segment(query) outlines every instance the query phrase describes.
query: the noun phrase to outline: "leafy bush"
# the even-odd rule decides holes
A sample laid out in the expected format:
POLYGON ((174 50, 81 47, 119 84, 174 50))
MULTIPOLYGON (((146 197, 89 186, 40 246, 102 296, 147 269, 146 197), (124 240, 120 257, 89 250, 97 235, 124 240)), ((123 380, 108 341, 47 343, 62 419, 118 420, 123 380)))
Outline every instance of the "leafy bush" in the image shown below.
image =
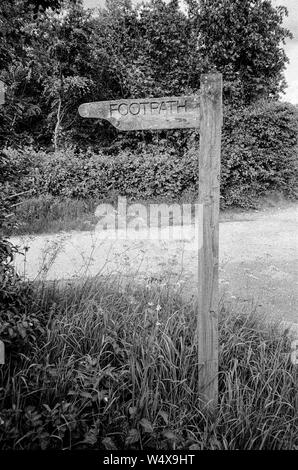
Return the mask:
POLYGON ((42 169, 46 180, 43 185, 43 190, 51 195, 63 197, 88 198, 105 199, 117 194, 124 195, 132 200, 165 197, 171 199, 176 199, 182 196, 185 191, 195 184, 197 162, 195 158, 190 159, 186 156, 181 158, 163 153, 162 154, 157 147, 154 152, 144 152, 140 155, 136 155, 129 152, 123 152, 115 156, 103 155, 96 155, 86 156, 82 154, 75 155, 59 154, 48 160, 42 169))
MULTIPOLYGON (((8 150, 6 154, 16 168, 17 177, 12 183, 22 191, 31 188, 36 196, 47 194, 54 197, 88 199, 92 198, 97 200, 110 199, 118 195, 125 196, 131 200, 158 200, 165 199, 177 201, 186 197, 196 198, 198 188, 198 167, 199 137, 197 133, 191 133, 189 140, 189 148, 184 146, 181 152, 173 144, 172 135, 158 143, 136 147, 133 151, 128 149, 115 152, 115 147, 110 154, 101 152, 95 155, 91 150, 85 153, 72 150, 61 151, 55 154, 38 153, 29 149, 19 152, 8 150), (25 168, 24 174, 18 168, 25 168)), ((296 108, 288 104, 271 102, 260 102, 254 106, 236 109, 226 108, 225 113, 222 142, 221 199, 222 207, 236 205, 244 207, 252 206, 258 198, 267 192, 277 191, 291 198, 297 197, 297 153, 298 121, 296 108)))
POLYGON ((252 204, 257 198, 269 191, 278 191, 289 197, 297 198, 298 140, 298 112, 294 106, 284 103, 273 103, 260 102, 259 104, 246 108, 242 108, 237 111, 230 109, 226 109, 223 132, 222 149, 221 191, 224 205, 228 206, 233 205, 247 206, 252 204))
POLYGON ((29 148, 24 151, 26 152, 11 148, 7 151, 1 151, 1 184, 2 194, 4 192, 11 197, 15 194, 27 191, 29 191, 30 195, 34 194, 35 178, 35 174, 38 164, 37 160, 38 154, 29 148))
POLYGON ((15 183, 13 170, 19 167, 20 161, 16 162, 14 167, 10 166, 11 161, 1 151, 0 158, 0 168, 1 172, 0 183, 0 340, 3 341, 7 351, 18 352, 21 348, 23 353, 26 346, 35 342, 36 334, 40 328, 40 324, 38 318, 28 310, 27 303, 31 298, 32 292, 30 284, 22 282, 22 280, 15 270, 13 263, 15 254, 19 252, 18 247, 15 246, 6 239, 4 233, 8 230, 15 226, 16 222, 12 212, 13 201, 15 200, 15 194, 10 194, 10 190, 15 187, 15 183), (6 184, 12 182, 11 186, 6 184))

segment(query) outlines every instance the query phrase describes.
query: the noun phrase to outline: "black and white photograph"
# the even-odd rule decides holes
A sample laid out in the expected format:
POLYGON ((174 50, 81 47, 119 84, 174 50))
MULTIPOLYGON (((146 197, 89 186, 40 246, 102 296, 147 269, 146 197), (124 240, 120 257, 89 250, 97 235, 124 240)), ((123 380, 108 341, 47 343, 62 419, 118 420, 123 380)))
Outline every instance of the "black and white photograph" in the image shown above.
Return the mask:
POLYGON ((230 455, 229 450, 252 456, 254 451, 298 451, 298 0, 0 0, 0 462, 27 461, 78 463, 96 468, 178 465, 197 467, 202 464, 201 456, 230 455))

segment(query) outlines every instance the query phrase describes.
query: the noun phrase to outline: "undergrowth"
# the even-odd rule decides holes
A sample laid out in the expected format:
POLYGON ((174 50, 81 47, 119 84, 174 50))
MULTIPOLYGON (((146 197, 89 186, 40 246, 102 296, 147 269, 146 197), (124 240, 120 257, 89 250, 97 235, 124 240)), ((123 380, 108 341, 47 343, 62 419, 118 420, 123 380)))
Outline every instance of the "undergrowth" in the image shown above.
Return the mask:
POLYGON ((198 394, 198 365, 196 339, 196 307, 191 303, 186 303, 174 293, 153 285, 134 287, 92 279, 81 284, 53 283, 34 285, 35 292, 27 306, 28 311, 39 319, 39 327, 31 341, 31 347, 24 352, 17 351, 7 356, 5 365, 0 366, 0 448, 5 449, 208 449, 298 449, 298 419, 297 370, 290 360, 291 345, 287 334, 281 333, 277 325, 269 326, 254 312, 227 311, 222 303, 220 315, 219 362, 219 402, 213 416, 203 407, 198 394))

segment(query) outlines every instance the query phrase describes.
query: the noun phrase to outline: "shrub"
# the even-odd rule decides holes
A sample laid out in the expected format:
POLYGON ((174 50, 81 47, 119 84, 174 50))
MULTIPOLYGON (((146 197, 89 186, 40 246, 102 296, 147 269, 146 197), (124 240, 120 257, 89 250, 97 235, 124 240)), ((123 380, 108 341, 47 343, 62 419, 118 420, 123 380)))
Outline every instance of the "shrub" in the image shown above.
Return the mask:
MULTIPOLYGON (((173 201, 178 201, 187 197, 195 198, 198 191, 198 168, 199 138, 197 133, 189 134, 189 148, 184 147, 182 154, 172 145, 170 135, 168 142, 163 140, 158 144, 137 147, 133 151, 129 149, 96 154, 91 151, 85 153, 72 150, 61 151, 55 154, 37 153, 30 149, 20 152, 9 150, 5 153, 16 168, 16 177, 12 184, 20 190, 32 189, 35 196, 45 194, 62 198, 72 198, 104 200, 121 194, 131 200, 156 200, 167 199, 173 201)), ((246 108, 233 109, 227 107, 225 112, 222 142, 221 197, 221 207, 236 205, 244 207, 252 206, 258 198, 268 192, 279 192, 290 198, 297 198, 297 153, 298 121, 296 108, 286 103, 261 102, 246 108)))
POLYGON ((23 282, 15 270, 13 263, 15 254, 19 252, 18 247, 15 246, 6 239, 4 233, 12 229, 16 223, 15 217, 11 217, 12 213, 12 203, 15 199, 15 195, 10 193, 11 187, 7 187, 6 183, 12 180, 12 175, 10 162, 5 155, 1 151, 0 158, 0 172, 1 176, 0 183, 0 340, 4 342, 6 351, 17 352, 21 350, 24 352, 27 346, 35 342, 36 334, 40 329, 40 323, 36 316, 28 309, 27 304, 32 295, 31 285, 23 282))
POLYGON ((267 103, 261 102, 255 105, 237 110, 227 109, 225 114, 223 131, 222 150, 221 194, 225 206, 237 205, 244 206, 249 206, 260 196, 272 191, 278 191, 291 198, 297 198, 298 126, 298 115, 295 107, 285 103, 267 103))
POLYGON ((22 192, 29 191, 31 196, 34 194, 35 178, 35 171, 38 165, 38 153, 28 147, 25 152, 23 151, 11 148, 8 150, 1 151, 1 189, 11 196, 22 192))
POLYGON ((123 152, 115 156, 101 155, 86 156, 82 154, 75 155, 61 154, 49 158, 42 168, 44 176, 43 190, 54 196, 80 198, 106 199, 116 194, 123 195, 132 200, 141 199, 162 198, 176 199, 182 196, 184 191, 195 184, 197 162, 195 158, 190 159, 186 156, 182 158, 160 153, 157 147, 154 152, 137 155, 127 152, 123 152))

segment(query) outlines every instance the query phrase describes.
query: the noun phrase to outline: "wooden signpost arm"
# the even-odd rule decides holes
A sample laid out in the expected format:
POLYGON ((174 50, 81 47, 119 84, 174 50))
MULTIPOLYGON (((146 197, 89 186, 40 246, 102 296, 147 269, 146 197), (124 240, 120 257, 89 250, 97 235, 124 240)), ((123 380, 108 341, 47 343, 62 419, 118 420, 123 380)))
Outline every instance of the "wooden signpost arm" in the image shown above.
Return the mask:
POLYGON ((200 246, 198 256, 198 322, 197 326, 198 344, 199 379, 199 392, 203 403, 212 409, 217 405, 218 395, 218 273, 219 247, 219 213, 220 179, 221 130, 222 124, 222 74, 210 74, 201 76, 201 87, 200 91, 201 101, 200 107, 201 113, 199 171, 199 203, 203 205, 203 242, 200 246))
POLYGON ((195 128, 200 126, 200 122, 199 95, 192 96, 168 97, 158 98, 132 99, 87 103, 80 105, 79 109, 79 113, 82 117, 89 118, 99 118, 107 120, 120 131, 143 130, 178 129, 195 128))

